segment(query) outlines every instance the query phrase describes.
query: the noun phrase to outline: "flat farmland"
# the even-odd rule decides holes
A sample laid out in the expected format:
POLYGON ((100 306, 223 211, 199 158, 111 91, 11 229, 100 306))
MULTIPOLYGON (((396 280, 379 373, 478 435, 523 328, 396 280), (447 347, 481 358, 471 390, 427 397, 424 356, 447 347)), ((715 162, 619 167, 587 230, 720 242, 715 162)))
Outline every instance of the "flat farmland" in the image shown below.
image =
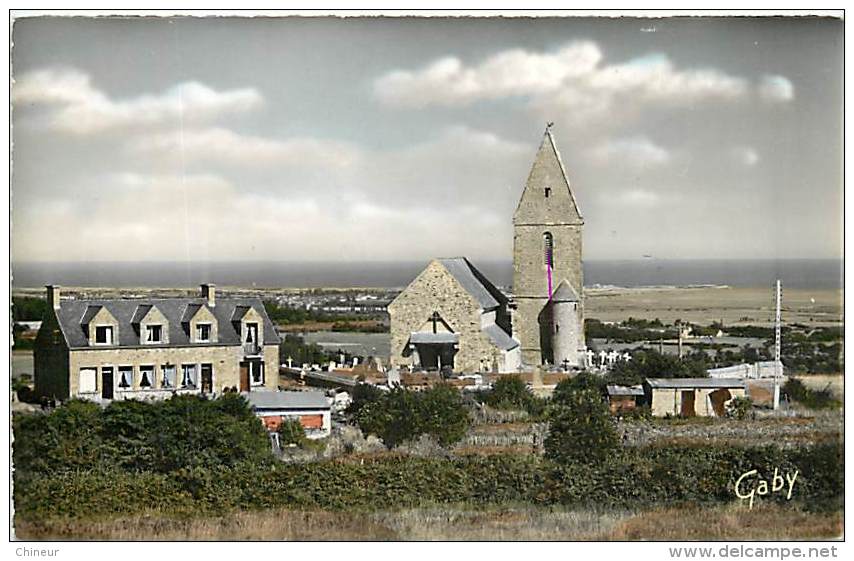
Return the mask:
MULTIPOLYGON (((772 288, 696 287, 647 287, 643 288, 585 288, 585 317, 607 321, 620 321, 630 317, 644 319, 659 319, 666 323, 672 323, 676 319, 704 325, 723 320, 725 325, 769 325, 773 324, 774 308, 772 288)), ((839 325, 843 319, 843 291, 824 289, 819 290, 801 289, 786 290, 784 286, 782 313, 784 323, 800 323, 813 326, 839 325)))

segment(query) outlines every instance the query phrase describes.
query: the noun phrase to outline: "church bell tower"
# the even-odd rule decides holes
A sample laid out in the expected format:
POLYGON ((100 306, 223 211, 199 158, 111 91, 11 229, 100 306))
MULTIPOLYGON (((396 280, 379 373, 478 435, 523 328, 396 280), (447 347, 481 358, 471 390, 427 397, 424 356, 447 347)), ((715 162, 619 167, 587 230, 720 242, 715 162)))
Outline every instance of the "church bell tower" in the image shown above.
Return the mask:
POLYGON ((584 223, 573 194, 549 124, 535 158, 523 192, 513 217, 514 237, 514 263, 513 294, 516 311, 513 318, 513 332, 521 344, 523 363, 529 366, 556 363, 555 347, 559 347, 560 363, 555 366, 580 366, 585 346, 583 328, 582 230, 584 223), (570 316, 577 324, 567 329, 565 303, 560 302, 561 328, 555 317, 556 308, 553 297, 559 285, 569 285, 561 293, 575 293, 578 297, 570 316), (571 341, 562 341, 565 332, 567 337, 574 333, 571 341))

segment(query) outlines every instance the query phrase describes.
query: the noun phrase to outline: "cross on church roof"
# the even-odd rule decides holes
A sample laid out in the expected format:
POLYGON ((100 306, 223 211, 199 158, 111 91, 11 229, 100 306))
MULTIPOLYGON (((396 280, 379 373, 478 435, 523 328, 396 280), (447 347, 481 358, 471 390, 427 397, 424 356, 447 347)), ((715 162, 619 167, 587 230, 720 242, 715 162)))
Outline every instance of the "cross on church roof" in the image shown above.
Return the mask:
POLYGON ((434 311, 430 318, 430 320, 432 323, 432 327, 433 333, 437 333, 437 324, 440 320, 441 322, 441 317, 438 312, 434 311))

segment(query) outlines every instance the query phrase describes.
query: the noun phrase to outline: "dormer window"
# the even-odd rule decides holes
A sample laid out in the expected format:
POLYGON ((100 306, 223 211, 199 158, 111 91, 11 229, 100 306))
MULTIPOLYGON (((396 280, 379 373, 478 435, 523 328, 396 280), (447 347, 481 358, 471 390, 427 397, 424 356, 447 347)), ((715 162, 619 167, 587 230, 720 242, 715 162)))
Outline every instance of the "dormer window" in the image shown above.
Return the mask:
POLYGON ((95 331, 95 344, 112 345, 113 343, 113 326, 96 326, 95 331))
POLYGON ((196 326, 196 342, 210 342, 211 338, 211 324, 207 323, 197 323, 196 326))
POLYGON ((158 343, 162 343, 162 337, 163 331, 161 325, 147 325, 145 330, 146 332, 145 338, 145 342, 151 344, 158 343))

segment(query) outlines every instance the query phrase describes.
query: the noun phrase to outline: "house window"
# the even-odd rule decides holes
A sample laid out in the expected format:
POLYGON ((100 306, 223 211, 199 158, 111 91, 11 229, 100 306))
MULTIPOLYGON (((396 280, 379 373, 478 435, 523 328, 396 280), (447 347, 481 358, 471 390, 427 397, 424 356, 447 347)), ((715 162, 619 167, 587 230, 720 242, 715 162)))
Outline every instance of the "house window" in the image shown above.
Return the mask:
POLYGON ((120 366, 118 370, 119 376, 119 387, 125 389, 133 389, 133 366, 120 366))
POLYGON ((544 261, 547 267, 553 269, 554 267, 553 254, 554 246, 553 237, 550 232, 543 233, 544 245, 544 261))
POLYGON ((155 374, 153 365, 147 365, 145 366, 140 366, 140 380, 139 384, 140 388, 150 388, 154 387, 155 374))
POLYGON ((146 325, 146 334, 145 343, 162 343, 162 325, 146 325))
POLYGON ((175 388, 175 377, 176 369, 174 365, 162 365, 161 367, 163 378, 162 377, 161 388, 175 388))
POLYGON ((263 362, 257 361, 250 361, 249 363, 251 384, 254 386, 259 386, 264 384, 264 366, 263 362))
POLYGON ((181 388, 195 388, 197 384, 197 373, 195 364, 183 364, 182 367, 182 375, 181 388))
POLYGON ((95 368, 81 368, 79 380, 79 393, 93 393, 97 391, 96 385, 97 371, 95 368))
POLYGON ((258 323, 246 323, 246 336, 245 343, 257 343, 258 333, 258 323))
POLYGON ((545 187, 544 192, 545 198, 549 198, 550 196, 551 188, 549 187, 545 187))
POLYGON ((196 340, 199 342, 209 342, 211 335, 211 324, 207 323, 200 323, 196 325, 196 340))
POLYGON ((113 344, 113 326, 96 326, 95 339, 96 344, 102 344, 109 345, 113 344))

